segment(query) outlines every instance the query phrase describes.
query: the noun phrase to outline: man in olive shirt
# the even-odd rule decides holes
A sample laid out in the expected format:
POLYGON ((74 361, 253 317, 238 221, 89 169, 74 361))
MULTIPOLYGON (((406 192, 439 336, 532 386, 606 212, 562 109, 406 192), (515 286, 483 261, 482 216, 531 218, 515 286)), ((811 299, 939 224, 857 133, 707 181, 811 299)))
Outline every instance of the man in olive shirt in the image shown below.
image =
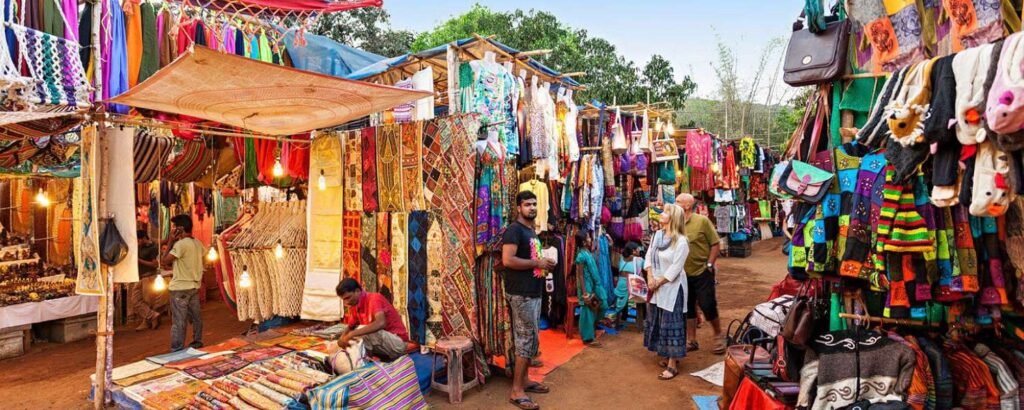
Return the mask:
POLYGON ((202 347, 202 321, 200 308, 199 289, 203 274, 203 257, 205 249, 202 243, 192 237, 192 220, 190 215, 176 215, 171 220, 173 230, 170 238, 171 250, 160 260, 163 264, 172 266, 172 278, 168 286, 172 316, 171 339, 171 350, 176 351, 184 349, 184 341, 187 330, 187 323, 191 321, 193 328, 193 341, 189 347, 198 348, 202 347))
POLYGON ((726 346, 718 312, 716 296, 715 263, 719 255, 720 241, 715 227, 707 217, 694 213, 696 199, 690 194, 684 193, 677 196, 675 203, 683 208, 686 220, 685 229, 690 251, 684 264, 688 284, 687 311, 687 351, 699 350, 696 327, 698 305, 706 320, 711 324, 714 334, 715 345, 713 353, 724 354, 726 346))

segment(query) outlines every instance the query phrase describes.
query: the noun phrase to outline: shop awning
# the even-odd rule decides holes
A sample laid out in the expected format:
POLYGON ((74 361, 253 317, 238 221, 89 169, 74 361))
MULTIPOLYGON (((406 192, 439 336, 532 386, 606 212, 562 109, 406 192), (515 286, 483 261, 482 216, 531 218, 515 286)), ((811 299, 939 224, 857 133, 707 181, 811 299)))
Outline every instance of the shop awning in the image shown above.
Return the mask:
POLYGON ((262 62, 197 46, 138 86, 109 101, 134 107, 194 117, 225 124, 268 135, 291 135, 318 129, 334 127, 369 114, 385 110, 430 95, 425 92, 354 81, 262 62))
POLYGON ((183 4, 198 6, 208 9, 223 11, 265 16, 269 15, 284 16, 289 14, 324 13, 333 13, 367 7, 380 7, 384 4, 382 0, 216 0, 208 1, 184 0, 183 4))
POLYGON ((73 110, 69 107, 59 106, 51 110, 33 111, 0 111, 0 140, 20 140, 30 138, 38 138, 65 132, 79 125, 83 120, 81 113, 73 110))

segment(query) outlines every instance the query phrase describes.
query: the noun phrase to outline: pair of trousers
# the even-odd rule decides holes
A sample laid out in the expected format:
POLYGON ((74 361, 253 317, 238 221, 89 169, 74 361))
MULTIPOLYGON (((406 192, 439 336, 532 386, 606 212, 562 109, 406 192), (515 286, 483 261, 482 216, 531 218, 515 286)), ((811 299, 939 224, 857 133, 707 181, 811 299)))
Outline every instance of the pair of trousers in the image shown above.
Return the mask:
POLYGON ((129 304, 132 308, 135 315, 140 321, 150 319, 158 315, 158 314, 154 308, 144 300, 144 282, 141 278, 139 282, 129 284, 129 304))
POLYGON ((184 346, 184 341, 187 330, 188 323, 191 322, 193 330, 193 343, 202 343, 202 330, 203 326, 202 322, 198 288, 186 290, 170 291, 170 301, 172 317, 171 336, 171 351, 183 350, 184 346))
POLYGON ((388 362, 393 361, 405 354, 406 343, 398 336, 386 330, 379 330, 379 331, 364 335, 362 338, 367 353, 372 356, 376 356, 388 362))

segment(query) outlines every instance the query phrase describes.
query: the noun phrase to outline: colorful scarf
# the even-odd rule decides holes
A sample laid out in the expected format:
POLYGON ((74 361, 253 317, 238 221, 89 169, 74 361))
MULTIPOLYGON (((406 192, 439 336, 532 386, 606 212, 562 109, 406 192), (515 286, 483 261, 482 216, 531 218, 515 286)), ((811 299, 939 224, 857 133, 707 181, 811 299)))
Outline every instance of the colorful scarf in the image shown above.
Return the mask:
POLYGON ((409 330, 412 341, 421 344, 425 344, 427 338, 426 321, 428 314, 428 306, 426 297, 427 287, 427 245, 427 235, 429 227, 429 214, 425 211, 414 211, 409 214, 408 223, 408 311, 410 326, 409 330))
POLYGON ((372 213, 363 213, 361 221, 360 250, 361 272, 360 278, 363 288, 369 292, 377 292, 377 251, 376 253, 377 242, 376 235, 377 231, 376 227, 377 217, 372 213))
POLYGON ((390 215, 387 213, 376 213, 377 266, 377 281, 379 292, 390 300, 393 300, 392 261, 391 257, 392 253, 390 238, 390 215))
POLYGON ((349 131, 342 133, 344 147, 344 164, 345 174, 344 185, 344 207, 346 211, 357 212, 363 211, 362 190, 362 174, 361 133, 358 131, 349 131))
POLYGON ((73 201, 76 209, 74 213, 77 220, 81 221, 79 245, 75 252, 75 259, 77 263, 76 294, 83 295, 103 295, 106 281, 100 270, 99 259, 99 232, 100 226, 98 222, 98 188, 99 180, 96 166, 97 162, 98 138, 95 126, 88 126, 83 129, 81 134, 82 160, 81 173, 82 189, 76 191, 80 196, 73 201))
POLYGON ((361 212, 357 211, 344 211, 343 216, 343 232, 342 245, 343 272, 345 277, 352 278, 359 280, 361 275, 361 255, 360 244, 361 234, 360 230, 361 216, 361 212))
POLYGON ((401 168, 404 203, 408 211, 425 209, 422 174, 423 170, 422 161, 423 157, 421 151, 423 144, 423 122, 417 121, 403 124, 401 130, 402 153, 401 158, 401 168))
POLYGON ((408 330, 409 327, 408 297, 409 285, 408 246, 409 237, 408 232, 409 214, 404 212, 391 213, 391 263, 393 299, 392 304, 402 317, 403 322, 408 330))
POLYGON ((376 212, 378 209, 378 188, 376 146, 376 132, 377 128, 371 127, 361 129, 362 180, 362 194, 363 210, 366 212, 376 212))
POLYGON ((393 124, 379 126, 377 134, 377 179, 380 210, 386 212, 398 212, 404 210, 401 162, 401 125, 393 124))

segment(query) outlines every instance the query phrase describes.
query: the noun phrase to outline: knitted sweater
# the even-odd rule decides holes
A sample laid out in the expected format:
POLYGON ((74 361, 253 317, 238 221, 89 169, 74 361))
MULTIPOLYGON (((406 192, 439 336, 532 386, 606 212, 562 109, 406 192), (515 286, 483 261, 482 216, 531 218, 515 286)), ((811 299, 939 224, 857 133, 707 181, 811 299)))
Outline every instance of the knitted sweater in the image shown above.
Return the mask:
POLYGON ((823 334, 814 339, 806 354, 805 365, 801 371, 800 390, 797 406, 825 410, 845 407, 859 400, 868 400, 872 402, 905 401, 904 393, 910 386, 915 369, 916 355, 910 348, 876 332, 859 330, 848 330, 823 334), (815 398, 810 393, 816 389, 815 398))

